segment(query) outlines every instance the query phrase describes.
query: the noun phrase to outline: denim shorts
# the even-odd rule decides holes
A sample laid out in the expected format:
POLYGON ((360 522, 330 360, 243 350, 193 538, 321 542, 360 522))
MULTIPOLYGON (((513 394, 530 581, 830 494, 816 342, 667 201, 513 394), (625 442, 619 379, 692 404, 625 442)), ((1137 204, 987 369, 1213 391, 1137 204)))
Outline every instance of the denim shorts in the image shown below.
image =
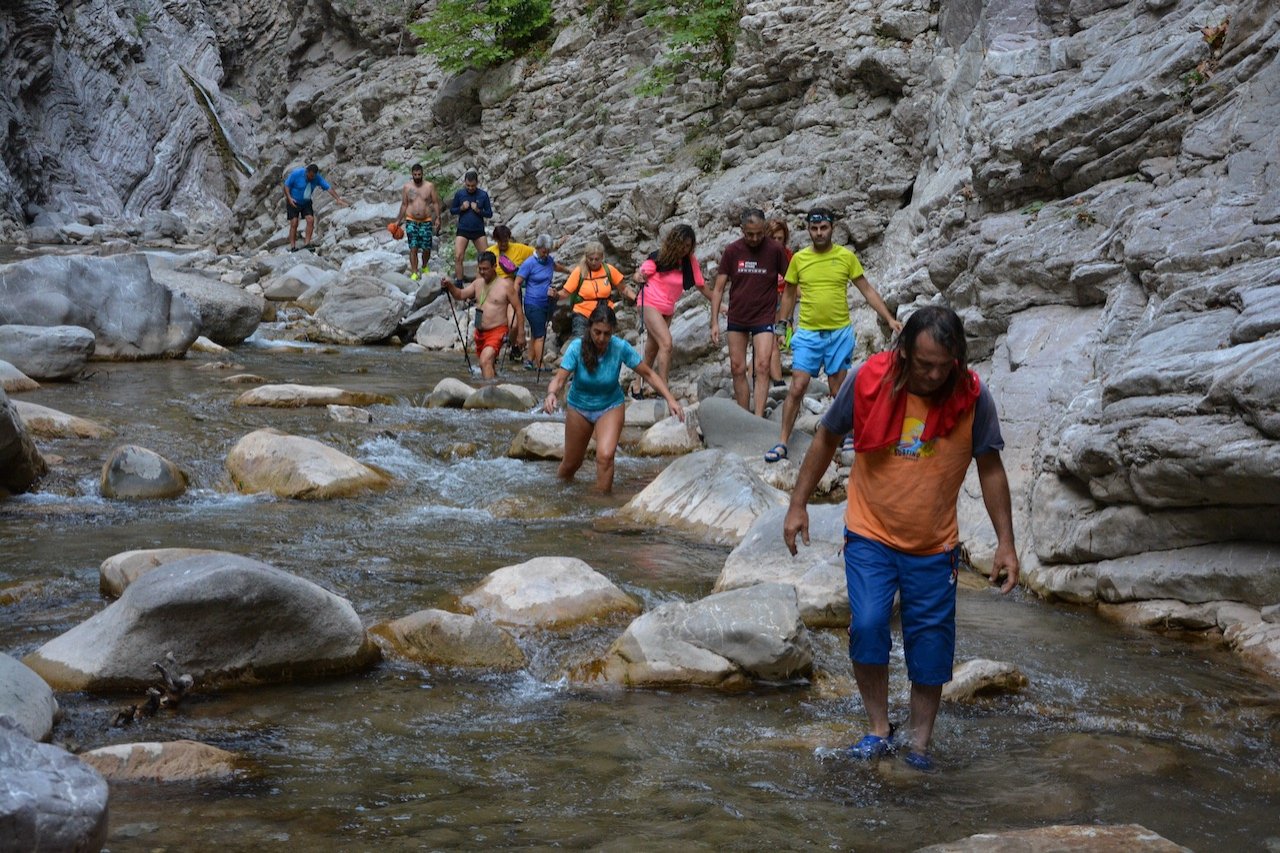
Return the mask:
POLYGON ((895 593, 900 593, 903 645, 910 681, 924 685, 941 685, 951 680, 955 649, 955 621, 959 547, 933 555, 908 554, 846 530, 844 551, 846 579, 851 612, 849 655, 854 662, 871 665, 888 665, 891 646, 890 623, 895 593))
POLYGON ((552 312, 552 305, 546 301, 536 302, 525 301, 523 305, 525 314, 530 328, 530 338, 534 340, 540 339, 545 337, 549 320, 552 312))
POLYGON ((829 376, 851 369, 855 339, 851 324, 837 329, 825 330, 810 330, 799 328, 794 331, 790 343, 792 354, 792 368, 816 377, 822 370, 829 376))

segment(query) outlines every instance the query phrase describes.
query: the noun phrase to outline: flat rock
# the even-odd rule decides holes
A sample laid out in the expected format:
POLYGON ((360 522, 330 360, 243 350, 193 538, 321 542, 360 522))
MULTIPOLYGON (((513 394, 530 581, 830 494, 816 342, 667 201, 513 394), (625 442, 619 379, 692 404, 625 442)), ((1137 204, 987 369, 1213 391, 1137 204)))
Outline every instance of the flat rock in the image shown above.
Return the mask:
POLYGON ((0 325, 0 356, 29 377, 44 381, 65 381, 73 379, 83 371, 95 348, 95 338, 93 332, 79 326, 48 326, 0 325))
POLYGON ((703 449, 703 442, 699 432, 696 410, 685 409, 685 418, 667 417, 647 429, 634 449, 637 456, 670 456, 690 453, 703 449))
POLYGON ((6 851, 98 851, 105 845, 108 828, 108 783, 97 771, 60 747, 38 743, 28 737, 10 720, 0 717, 0 826, 5 831, 0 841, 6 851))
POLYGON ((526 657, 512 636, 501 628, 489 622, 472 616, 429 608, 392 621, 379 623, 369 629, 371 635, 380 642, 385 652, 423 664, 490 668, 513 671, 526 665, 526 657))
POLYGON ((737 545, 754 522, 770 508, 787 505, 788 495, 763 482, 746 464, 740 456, 721 450, 705 450, 676 459, 657 478, 619 510, 619 518, 646 526, 652 525, 673 527, 715 543, 737 545))
POLYGON ((500 625, 548 628, 567 628, 581 623, 609 618, 617 615, 640 613, 639 603, 582 560, 569 557, 539 557, 494 571, 474 590, 460 598, 460 605, 478 616, 500 625))
POLYGON ((587 683, 604 683, 636 687, 701 686, 723 688, 742 688, 756 681, 781 682, 807 677, 812 673, 813 653, 810 638, 801 618, 794 588, 784 584, 765 584, 719 593, 691 603, 669 602, 635 619, 601 659, 576 668, 570 678, 587 683))
POLYGON ((67 414, 57 410, 36 404, 16 400, 11 403, 28 430, 32 435, 43 438, 71 438, 100 439, 112 436, 114 431, 94 421, 67 414))
POLYGON ((349 496, 387 487, 392 480, 389 476, 313 439, 290 435, 273 429, 261 429, 244 436, 228 453, 226 467, 239 491, 248 494, 266 492, 282 497, 309 499, 325 499, 349 496))
POLYGON ((335 387, 292 384, 266 384, 244 391, 232 404, 236 406, 258 406, 284 408, 318 407, 331 405, 362 406, 377 404, 389 404, 394 401, 388 396, 370 392, 352 391, 335 387))
POLYGON ((37 741, 49 740, 53 725, 59 714, 59 707, 50 687, 39 675, 16 659, 0 652, 0 717, 8 717, 27 737, 37 741))
POLYGON ((164 499, 177 497, 185 493, 187 486, 187 476, 176 464, 153 451, 134 445, 124 445, 114 449, 103 466, 100 479, 100 489, 103 496, 110 499, 164 499))
POLYGON ((787 550, 782 533, 787 507, 775 507, 764 512, 751 526, 742 540, 729 555, 713 588, 714 593, 766 583, 787 583, 795 588, 802 618, 808 627, 848 627, 850 620, 843 553, 845 504, 834 505, 812 505, 808 508, 810 545, 797 542, 797 554, 793 557, 787 550))
POLYGON ((371 423, 372 415, 367 409, 351 406, 330 404, 325 407, 330 420, 340 423, 365 424, 371 423))
POLYGON ((956 702, 967 702, 981 696, 1001 695, 1020 692, 1028 683, 1028 679, 1013 664, 982 659, 970 659, 954 667, 952 679, 944 685, 942 696, 944 700, 956 702))
MULTIPOLYGON (((706 447, 730 451, 744 458, 763 458, 763 454, 779 441, 779 425, 771 421, 756 417, 750 412, 741 408, 733 399, 713 397, 701 401, 699 411, 699 422, 706 447)), ((788 458, 801 462, 812 438, 806 433, 795 429, 792 434, 788 447, 788 458)))
POLYGON ((915 853, 1058 853, 1069 850, 1073 853, 1114 853, 1119 850, 1128 853, 1193 853, 1189 848, 1179 845, 1137 824, 1123 825, 1062 825, 1001 832, 979 833, 958 841, 919 848, 915 853))
POLYGON ((128 586, 140 577, 163 565, 196 556, 219 554, 234 555, 213 549, 185 548, 137 549, 119 553, 106 558, 99 566, 100 593, 112 597, 119 597, 128 586))
POLYGON ((227 778, 235 774, 238 760, 236 754, 189 739, 165 742, 139 742, 110 745, 81 753, 79 758, 94 768, 110 782, 178 782, 203 781, 227 778))
POLYGON ((39 383, 32 379, 8 361, 0 359, 0 390, 11 393, 36 390, 40 387, 39 383))
POLYGON ((50 641, 23 660, 57 690, 139 690, 155 684, 154 661, 171 652, 183 672, 193 675, 197 689, 257 684, 359 670, 379 656, 350 603, 311 582, 255 560, 228 554, 208 554, 171 562, 139 577, 125 589, 120 598, 86 621, 50 641))
POLYGON ((220 380, 221 384, 232 385, 257 385, 266 384, 267 380, 263 377, 253 374, 241 373, 228 376, 220 380))
MULTIPOLYGON (((513 438, 506 455, 512 458, 534 460, 559 460, 564 458, 564 438, 565 426, 563 421, 535 421, 521 428, 513 438)), ((588 451, 594 449, 594 437, 589 443, 588 451)))

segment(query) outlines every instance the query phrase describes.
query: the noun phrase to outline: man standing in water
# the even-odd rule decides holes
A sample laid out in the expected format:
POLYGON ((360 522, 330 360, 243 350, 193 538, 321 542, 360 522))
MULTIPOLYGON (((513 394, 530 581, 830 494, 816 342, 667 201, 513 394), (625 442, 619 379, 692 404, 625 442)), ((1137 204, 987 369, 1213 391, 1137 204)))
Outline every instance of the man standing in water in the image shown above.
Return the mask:
POLYGON ((417 281, 420 277, 419 253, 421 253, 421 268, 424 272, 430 257, 434 229, 438 228, 440 215, 440 201, 433 182, 424 181, 424 172, 422 164, 414 164, 411 168, 411 180, 405 184, 402 190, 402 201, 396 222, 404 226, 409 249, 410 279, 417 281))
POLYGON ((478 256, 487 250, 486 221, 493 217, 493 211, 488 193, 478 187, 478 172, 469 169, 464 176, 464 186, 456 191, 450 205, 450 212, 458 219, 454 244, 455 268, 455 283, 461 286, 463 279, 463 263, 468 244, 473 242, 478 256))
POLYGON ((811 378, 821 371, 826 371, 832 395, 837 393, 851 364, 855 343, 846 287, 851 280, 867 302, 894 332, 903 327, 889 311, 879 294, 866 278, 859 260, 850 249, 832 244, 834 213, 826 208, 816 207, 806 215, 811 244, 794 255, 785 274, 786 286, 778 313, 778 323, 783 326, 792 313, 797 297, 802 298, 798 327, 791 339, 793 377, 784 402, 779 442, 764 455, 768 463, 787 458, 790 435, 811 378))
POLYGON ((496 378, 496 363, 503 344, 509 333, 508 320, 508 308, 514 309, 515 340, 516 346, 523 346, 523 334, 524 319, 514 282, 511 278, 498 276, 495 255, 487 251, 481 253, 477 264, 478 275, 472 283, 461 289, 445 277, 443 284, 455 299, 474 299, 476 304, 475 341, 483 378, 496 378))
POLYGON ((315 219, 312 197, 314 191, 317 187, 328 192, 339 206, 345 207, 349 204, 342 199, 320 173, 318 165, 313 163, 291 171, 282 183, 284 191, 289 228, 289 238, 290 252, 296 251, 297 232, 300 218, 305 218, 306 223, 304 248, 313 248, 312 243, 315 219))
POLYGON ((784 523, 783 536, 790 553, 796 555, 796 535, 809 544, 807 502, 843 437, 852 430, 856 452, 848 484, 844 557, 851 616, 849 652, 870 731, 847 751, 852 757, 875 760, 905 742, 907 764, 923 771, 934 768, 928 751, 944 683, 951 680, 955 646, 956 585, 960 559, 957 500, 971 458, 975 460, 984 503, 998 539, 989 579, 1006 594, 1016 586, 1019 574, 1008 481, 999 453, 1004 445, 992 396, 967 365, 967 344, 961 319, 950 309, 929 305, 911 315, 892 350, 874 355, 855 371, 823 418, 803 462, 784 523), (911 690, 907 731, 897 739, 888 714, 888 665, 891 642, 889 625, 895 594, 900 595, 902 638, 911 690))
POLYGON ((742 408, 749 409, 751 389, 747 379, 747 349, 750 342, 753 351, 754 411, 757 417, 763 417, 768 392, 770 366, 775 349, 774 324, 778 304, 777 295, 778 284, 787 267, 785 252, 780 244, 766 236, 766 222, 763 210, 749 209, 741 215, 742 238, 730 244, 723 253, 711 296, 711 341, 718 346, 720 337, 719 314, 726 283, 731 287, 728 315, 728 346, 735 399, 742 408))

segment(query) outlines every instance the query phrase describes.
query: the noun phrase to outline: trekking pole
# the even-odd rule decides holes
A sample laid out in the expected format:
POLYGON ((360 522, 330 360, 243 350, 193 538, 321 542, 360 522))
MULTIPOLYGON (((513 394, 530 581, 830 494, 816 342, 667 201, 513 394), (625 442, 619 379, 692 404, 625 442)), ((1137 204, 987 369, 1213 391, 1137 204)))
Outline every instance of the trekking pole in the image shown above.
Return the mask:
POLYGON ((462 334, 453 299, 447 287, 443 287, 445 294, 449 301, 451 312, 455 325, 459 340, 463 347, 464 357, 470 374, 475 372, 470 361, 469 356, 468 347, 465 338, 462 334))

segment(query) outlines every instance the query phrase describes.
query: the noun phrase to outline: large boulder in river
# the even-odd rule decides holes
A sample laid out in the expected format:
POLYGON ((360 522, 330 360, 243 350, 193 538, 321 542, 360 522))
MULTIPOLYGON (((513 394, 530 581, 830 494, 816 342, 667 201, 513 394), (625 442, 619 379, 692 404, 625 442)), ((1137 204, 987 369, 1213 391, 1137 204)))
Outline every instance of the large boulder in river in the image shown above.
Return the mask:
POLYGON ((1073 853, 1113 853, 1118 850, 1127 853, 1192 853, 1191 849, 1175 843, 1140 825, 1058 825, 1029 829, 979 833, 960 840, 919 848, 915 853, 1059 853, 1064 850, 1073 853))
POLYGON ((845 504, 833 505, 813 505, 809 507, 809 546, 797 541, 797 554, 793 557, 786 548, 782 528, 788 508, 778 507, 768 510, 751 526, 743 540, 728 556, 713 589, 717 592, 774 582, 791 584, 796 590, 802 617, 808 627, 847 627, 850 621, 843 552, 845 504))
POLYGON ((60 747, 38 743, 25 735, 11 720, 0 717, 0 849, 7 851, 98 851, 105 845, 108 828, 108 784, 97 771, 60 747))
POLYGON ((316 407, 333 405, 356 406, 365 406, 373 404, 388 404, 393 401, 389 396, 369 392, 351 391, 335 387, 291 384, 264 384, 246 391, 237 397, 232 405, 248 407, 257 406, 280 408, 316 407))
POLYGON ((716 594, 692 603, 670 602, 637 618, 600 660, 579 667, 572 675, 577 680, 641 687, 661 687, 686 685, 740 689, 758 680, 777 682, 808 677, 812 671, 814 650, 802 619, 793 587, 783 584, 766 584, 716 594))
POLYGON ((408 307, 407 301, 398 289, 376 278, 365 276, 355 276, 327 289, 323 303, 314 316, 314 326, 309 335, 315 341, 342 344, 370 344, 386 340, 394 333, 408 307))
MULTIPOLYGON (((513 438, 506 455, 512 458, 532 460, 560 460, 564 458, 565 426, 563 421, 535 421, 522 428, 513 438)), ((588 452, 594 451, 595 441, 593 436, 589 441, 588 452)))
POLYGON ((431 408, 461 408, 476 389, 453 377, 445 377, 438 382, 426 400, 426 407, 431 408))
POLYGON ((23 401, 15 400, 10 403, 21 418, 27 430, 33 435, 44 438, 76 438, 97 439, 111 436, 113 431, 94 421, 65 413, 51 408, 23 401))
POLYGON ((0 495, 24 493, 29 490, 40 477, 47 473, 47 464, 37 449, 17 408, 4 391, 0 389, 0 495))
POLYGON ((228 553, 211 549, 185 548, 161 548, 153 549, 130 550, 113 555, 104 560, 99 566, 100 584, 100 592, 108 596, 117 597, 123 593, 124 589, 143 575, 169 563, 195 556, 228 553))
POLYGON ((467 615, 432 609, 417 612, 395 620, 374 625, 368 630, 387 652, 424 664, 492 668, 506 670, 520 669, 526 662, 525 655, 511 634, 490 622, 467 615))
POLYGON ((620 518, 646 526, 670 526, 719 544, 738 544, 757 518, 769 509, 788 504, 788 495, 770 486, 751 470, 740 456, 720 450, 705 450, 677 459, 619 511, 620 518))
POLYGON ((149 267, 154 278, 172 291, 182 296, 194 307, 199 318, 199 333, 218 344, 227 346, 241 343, 255 332, 261 321, 264 309, 264 298, 215 278, 184 270, 175 269, 170 260, 159 255, 148 255, 149 267))
POLYGON ((89 329, 96 337, 94 358, 101 360, 126 360, 181 356, 199 334, 199 318, 191 304, 154 280, 143 254, 132 254, 108 257, 48 255, 0 267, 0 305, 7 322, 43 326, 73 325, 89 329))
POLYGON ((495 623, 524 627, 563 628, 620 614, 635 614, 641 611, 639 603, 582 560, 570 557, 540 557, 494 571, 477 588, 459 599, 463 607, 495 623))
POLYGON ((95 335, 88 329, 76 326, 0 325, 0 356, 27 375, 37 380, 52 381, 72 380, 82 372, 95 348, 95 335))
POLYGON ((469 395, 464 404, 464 409, 503 409, 527 413, 533 408, 535 401, 531 392, 523 386, 507 383, 483 386, 469 395))
MULTIPOLYGON (((763 454, 779 441, 779 425, 772 421, 757 417, 729 398, 711 397, 700 402, 698 418, 705 445, 709 448, 727 450, 749 459, 763 458, 763 454)), ((802 460, 811 440, 809 435, 797 429, 793 431, 789 441, 789 459, 802 460)))
POLYGON ((345 497, 386 487, 392 481, 389 476, 313 439, 290 435, 273 429, 261 429, 244 436, 230 451, 226 460, 226 467, 238 489, 245 494, 266 492, 281 497, 316 499, 345 497))
POLYGON ((325 290, 338 280, 338 275, 335 271, 323 269, 305 264, 296 264, 284 273, 268 281, 264 286, 264 297, 268 300, 289 302, 296 299, 309 290, 325 290))
POLYGON ((235 754, 209 745, 189 740, 163 742, 140 742, 117 744, 98 748, 81 754, 80 759, 96 769, 110 782, 183 782, 222 779, 235 775, 238 759, 235 754))
POLYGON ((23 661, 59 691, 144 689, 155 682, 153 662, 170 652, 183 672, 192 674, 199 689, 282 681, 300 677, 351 672, 373 662, 379 654, 349 602, 309 581, 263 563, 236 555, 212 554, 171 562, 135 580, 116 602, 27 656, 23 661))
POLYGON ((100 489, 103 497, 114 499, 162 499, 176 497, 185 493, 187 486, 187 476, 177 465, 154 451, 135 445, 124 445, 114 449, 103 466, 100 479, 100 489))
POLYGON ((49 739, 53 725, 59 713, 58 704, 49 685, 35 672, 17 660, 0 652, 0 717, 8 717, 31 739, 41 741, 49 739))

